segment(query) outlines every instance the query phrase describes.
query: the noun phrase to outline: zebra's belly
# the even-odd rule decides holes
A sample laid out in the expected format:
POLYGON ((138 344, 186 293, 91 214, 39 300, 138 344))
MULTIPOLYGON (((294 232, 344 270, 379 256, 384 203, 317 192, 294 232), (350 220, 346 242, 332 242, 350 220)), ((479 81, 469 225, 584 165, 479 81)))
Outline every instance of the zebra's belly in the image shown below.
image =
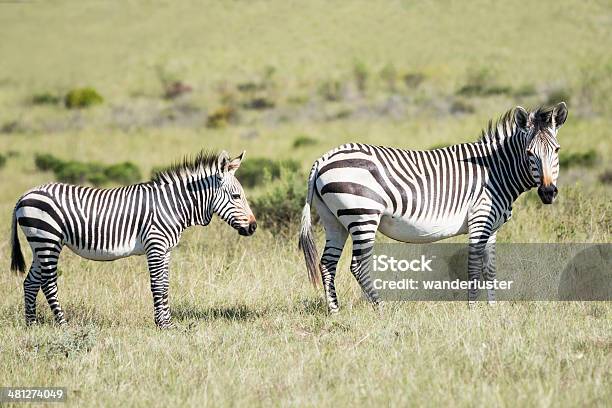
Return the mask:
POLYGON ((66 243, 66 244, 73 252, 82 257, 87 259, 99 261, 110 261, 134 255, 141 255, 145 253, 144 248, 140 242, 137 240, 134 242, 108 249, 92 249, 82 248, 66 243))
POLYGON ((411 243, 424 243, 433 242, 458 235, 466 234, 468 232, 467 227, 467 214, 458 214, 453 216, 442 219, 430 220, 425 219, 417 220, 406 218, 394 218, 390 216, 382 216, 378 231, 391 238, 399 241, 411 243))

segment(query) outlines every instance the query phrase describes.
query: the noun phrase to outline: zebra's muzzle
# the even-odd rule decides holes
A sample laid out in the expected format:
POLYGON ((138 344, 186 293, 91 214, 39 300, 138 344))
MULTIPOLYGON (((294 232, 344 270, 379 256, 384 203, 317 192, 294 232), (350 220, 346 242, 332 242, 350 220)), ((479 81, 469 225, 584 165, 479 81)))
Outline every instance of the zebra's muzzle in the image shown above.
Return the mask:
POLYGON ((252 235, 255 231, 257 227, 257 223, 254 221, 249 223, 247 227, 240 227, 238 230, 239 234, 243 236, 248 236, 252 235))
POLYGON ((551 184, 547 186, 540 186, 537 191, 539 196, 541 200, 544 204, 551 204, 554 200, 558 193, 558 188, 553 184, 551 184))

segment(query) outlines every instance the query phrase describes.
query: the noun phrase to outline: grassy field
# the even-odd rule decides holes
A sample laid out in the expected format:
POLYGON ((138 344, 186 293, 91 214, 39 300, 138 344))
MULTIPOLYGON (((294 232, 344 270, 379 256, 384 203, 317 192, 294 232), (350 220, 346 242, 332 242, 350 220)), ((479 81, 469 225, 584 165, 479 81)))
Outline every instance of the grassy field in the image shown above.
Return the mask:
MULTIPOLYGON (((512 220, 497 234, 500 242, 612 242, 612 144, 609 131, 612 127, 612 7, 608 1, 472 2, 316 2, 257 1, 253 2, 106 2, 0 3, 0 215, 0 262, 7 269, 0 276, 0 386, 67 386, 69 406, 333 405, 584 406, 609 406, 612 396, 612 308, 609 302, 511 302, 468 310, 466 303, 392 302, 377 312, 363 301, 343 255, 337 280, 341 313, 328 317, 321 293, 310 288, 296 238, 297 226, 280 232, 264 224, 252 238, 244 238, 217 219, 210 227, 188 230, 172 256, 170 300, 176 328, 161 332, 154 327, 146 261, 137 257, 104 264, 84 260, 65 250, 60 261, 59 293, 70 327, 56 328, 42 294, 38 300, 39 325, 27 328, 23 318, 23 277, 8 272, 10 219, 16 199, 29 188, 54 179, 53 173, 38 171, 33 160, 37 153, 50 153, 63 159, 105 163, 134 162, 146 179, 151 169, 205 148, 247 151, 247 158, 295 159, 305 172, 319 155, 338 144, 354 140, 416 149, 475 140, 488 120, 519 104, 527 107, 566 99, 570 116, 558 135, 563 154, 586 154, 590 160, 568 160, 561 171, 558 201, 552 206, 542 207, 534 191, 517 201, 512 220), (72 89, 86 86, 95 88, 105 101, 87 109, 65 109, 61 98, 72 89), (163 97, 175 82, 192 89, 179 97, 163 97), (35 104, 35 96, 44 94, 58 100, 35 104), (210 118, 221 111, 233 113, 217 123, 210 118), (295 147, 297 138, 310 138, 311 144, 295 147)), ((253 198, 266 194, 272 184, 246 191, 253 198)))

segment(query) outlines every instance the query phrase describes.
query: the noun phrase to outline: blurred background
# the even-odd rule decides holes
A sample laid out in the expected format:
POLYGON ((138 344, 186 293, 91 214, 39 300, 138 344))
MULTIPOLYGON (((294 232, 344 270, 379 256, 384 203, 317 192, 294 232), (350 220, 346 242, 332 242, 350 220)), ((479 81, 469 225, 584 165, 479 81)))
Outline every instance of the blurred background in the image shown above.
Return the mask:
MULTIPOLYGON (((609 1, 473 2, 359 2, 294 1, 168 2, 133 1, 129 2, 3 2, 0 6, 0 160, 5 214, 15 200, 27 187, 53 180, 108 186, 148 180, 152 172, 201 149, 227 149, 232 155, 246 149, 248 158, 239 174, 254 199, 275 179, 286 179, 298 172, 299 187, 284 186, 279 195, 296 194, 296 206, 271 215, 268 223, 292 223, 294 219, 275 219, 298 208, 306 186, 304 173, 316 157, 340 143, 356 141, 422 150, 476 139, 484 125, 518 104, 529 108, 566 100, 571 114, 559 137, 562 146, 560 187, 581 185, 579 192, 571 191, 572 202, 594 191, 609 197, 612 174, 608 165, 611 149, 609 133, 612 109, 612 13, 609 1)), ((263 216, 284 201, 271 197, 255 206, 263 216)), ((602 239, 585 234, 580 239, 602 239)))
MULTIPOLYGON (((343 405, 425 406, 604 405, 610 401, 610 303, 581 302, 519 302, 468 311, 464 302, 401 302, 388 304, 381 314, 374 313, 349 271, 350 251, 344 250, 336 282, 342 313, 329 317, 321 291, 310 288, 296 236, 311 162, 340 143, 356 141, 412 149, 426 149, 477 140, 486 124, 518 105, 528 108, 565 101, 570 115, 558 134, 561 150, 560 195, 553 206, 543 206, 535 191, 523 195, 514 205, 513 218, 498 232, 498 242, 611 242, 612 236, 612 4, 609 0, 471 1, 326 1, 322 0, 143 1, 0 1, 0 233, 0 294, 0 385, 68 386, 68 406, 343 405), (152 173, 202 149, 227 150, 234 156, 246 149, 246 158, 238 172, 260 227, 252 238, 244 238, 218 219, 206 228, 189 229, 172 255, 170 305, 177 329, 163 332, 154 329, 146 261, 139 256, 108 263, 90 262, 64 250, 59 265, 59 292, 70 324, 67 330, 56 327, 42 295, 38 298, 39 327, 24 327, 22 276, 8 272, 11 215, 16 201, 27 189, 52 180, 110 187, 150 180, 152 173)), ((22 237, 22 247, 29 262, 29 249, 22 237)), ((324 238, 316 227, 319 251, 324 238)))

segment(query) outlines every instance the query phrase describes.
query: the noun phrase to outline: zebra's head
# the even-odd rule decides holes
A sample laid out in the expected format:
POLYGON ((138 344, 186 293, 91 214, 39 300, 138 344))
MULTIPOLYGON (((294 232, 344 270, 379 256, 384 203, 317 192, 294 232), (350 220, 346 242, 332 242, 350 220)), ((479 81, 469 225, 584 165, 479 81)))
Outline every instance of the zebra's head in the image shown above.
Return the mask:
POLYGON ((240 183, 235 176, 235 172, 239 168, 244 156, 245 152, 233 159, 229 158, 228 154, 224 151, 219 155, 218 162, 218 169, 217 178, 219 185, 217 192, 213 201, 213 212, 238 231, 240 235, 249 236, 253 234, 257 227, 256 220, 249 206, 243 189, 240 183))
POLYGON ((544 204, 551 204, 557 195, 558 189, 556 185, 559 172, 559 153, 560 146, 557 140, 557 132, 566 120, 568 113, 566 104, 562 102, 553 107, 541 108, 529 113, 521 107, 517 107, 515 113, 515 121, 518 128, 523 130, 526 136, 526 153, 529 164, 530 172, 534 182, 538 188, 538 195, 544 204))

